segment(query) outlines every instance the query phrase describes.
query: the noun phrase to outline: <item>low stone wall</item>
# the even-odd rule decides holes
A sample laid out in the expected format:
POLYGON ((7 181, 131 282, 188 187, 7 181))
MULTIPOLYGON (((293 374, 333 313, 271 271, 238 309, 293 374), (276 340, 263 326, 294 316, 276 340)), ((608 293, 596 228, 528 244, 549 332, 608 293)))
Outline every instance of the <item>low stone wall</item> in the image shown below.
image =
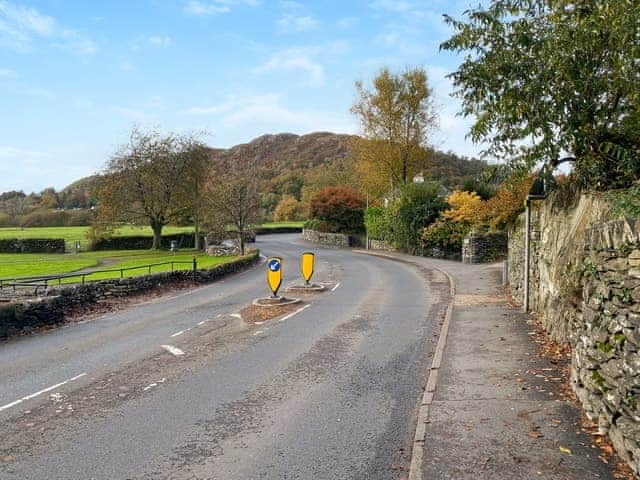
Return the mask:
POLYGON ((246 269, 259 261, 259 252, 255 251, 244 257, 206 269, 198 270, 194 276, 194 271, 181 271, 165 272, 129 278, 91 282, 81 285, 75 285, 49 288, 46 297, 23 301, 0 304, 0 338, 31 329, 63 322, 66 314, 75 309, 88 306, 99 301, 121 297, 144 292, 153 289, 189 281, 197 283, 206 283, 214 281, 226 275, 246 269))
POLYGON ((338 246, 347 247, 355 246, 357 242, 356 238, 350 235, 345 234, 320 232, 315 230, 303 229, 302 232, 302 239, 315 243, 338 246))
POLYGON ((0 239, 0 253, 65 253, 65 239, 39 239, 31 238, 29 239, 0 239))
POLYGON ((489 263, 501 260, 507 257, 508 253, 508 235, 505 233, 498 232, 496 233, 486 233, 482 234, 474 233, 470 233, 463 241, 461 257, 463 263, 476 264, 485 263, 489 263))
POLYGON ((383 240, 372 239, 368 239, 369 245, 369 249, 375 250, 388 251, 394 251, 396 250, 392 245, 387 242, 383 240))
POLYGON ((423 252, 423 256, 431 258, 444 259, 448 260, 461 261, 461 252, 437 247, 432 247, 430 248, 426 248, 423 252))

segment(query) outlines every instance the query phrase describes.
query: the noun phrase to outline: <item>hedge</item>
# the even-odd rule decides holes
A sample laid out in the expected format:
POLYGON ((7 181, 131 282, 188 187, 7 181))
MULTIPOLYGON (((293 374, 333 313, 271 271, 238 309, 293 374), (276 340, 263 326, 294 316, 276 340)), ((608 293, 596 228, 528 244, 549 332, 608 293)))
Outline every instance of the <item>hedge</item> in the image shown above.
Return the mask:
POLYGON ((28 239, 0 239, 0 253, 65 253, 65 239, 46 239, 30 238, 28 239))
MULTIPOLYGON (((152 248, 153 242, 153 238, 149 236, 115 236, 113 237, 103 238, 95 240, 92 245, 92 249, 97 251, 112 250, 140 250, 152 248)), ((170 248, 171 241, 178 241, 178 248, 195 248, 195 234, 191 233, 185 233, 183 234, 175 234, 162 236, 161 244, 161 248, 170 248)), ((204 245, 204 236, 201 236, 201 245, 204 245)))
POLYGON ((105 280, 50 289, 47 297, 24 303, 0 303, 0 338, 39 327, 61 323, 65 320, 66 313, 76 308, 85 307, 108 298, 118 298, 186 281, 194 281, 198 283, 209 283, 227 275, 243 270, 258 262, 260 257, 258 251, 253 251, 245 256, 226 263, 216 265, 211 268, 198 270, 195 279, 192 271, 182 271, 164 272, 129 278, 110 280, 105 280))

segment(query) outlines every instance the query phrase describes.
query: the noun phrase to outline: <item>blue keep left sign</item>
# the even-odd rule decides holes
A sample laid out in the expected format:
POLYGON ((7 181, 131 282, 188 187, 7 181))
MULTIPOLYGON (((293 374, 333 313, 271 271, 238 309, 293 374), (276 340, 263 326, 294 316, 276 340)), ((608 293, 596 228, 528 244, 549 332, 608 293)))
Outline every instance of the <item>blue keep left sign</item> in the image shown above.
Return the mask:
POLYGON ((281 266, 279 261, 275 259, 272 259, 269 263, 268 267, 270 271, 274 272, 278 272, 280 270, 280 266, 281 266))

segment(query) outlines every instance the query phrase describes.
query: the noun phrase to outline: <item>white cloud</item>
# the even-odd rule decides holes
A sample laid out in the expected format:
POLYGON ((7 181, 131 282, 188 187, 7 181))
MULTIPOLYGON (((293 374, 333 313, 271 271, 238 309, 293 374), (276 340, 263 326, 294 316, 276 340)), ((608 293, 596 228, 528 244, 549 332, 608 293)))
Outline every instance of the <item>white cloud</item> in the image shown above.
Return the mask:
POLYGON ((346 113, 337 115, 333 112, 294 110, 283 104, 282 95, 275 93, 268 93, 263 95, 230 96, 220 103, 212 106, 193 107, 182 112, 197 115, 209 115, 216 116, 216 123, 232 129, 240 128, 244 131, 256 136, 267 132, 284 131, 297 132, 316 131, 321 130, 352 133, 357 130, 351 118, 346 113))
POLYGON ((131 50, 136 51, 140 50, 144 48, 166 48, 172 45, 173 41, 171 37, 167 35, 152 35, 145 37, 141 37, 135 40, 131 45, 131 50))
POLYGON ((280 30, 284 32, 302 32, 315 30, 319 26, 319 22, 311 16, 299 16, 289 13, 287 13, 280 18, 277 23, 280 30))
POLYGON ((219 104, 208 106, 201 106, 191 107, 183 111, 183 113, 191 115, 217 115, 229 112, 233 110, 239 103, 236 97, 229 97, 223 102, 219 104))
POLYGON ((52 17, 42 13, 33 8, 13 4, 6 0, 0 0, 0 43, 18 51, 28 51, 32 49, 34 41, 38 39, 49 41, 51 45, 86 57, 94 54, 98 50, 91 39, 85 35, 61 25, 52 17))
POLYGON ((381 10, 389 12, 398 13, 402 13, 410 11, 413 7, 413 5, 407 1, 395 0, 376 0, 370 3, 370 7, 377 10, 381 10))
POLYGON ((309 55, 302 50, 292 48, 275 54, 270 58, 264 64, 253 69, 253 73, 258 74, 262 74, 276 72, 301 72, 307 75, 309 82, 315 85, 320 85, 324 83, 324 69, 322 65, 312 60, 309 55))
POLYGON ((345 18, 340 18, 337 22, 337 26, 342 29, 348 29, 356 25, 358 21, 357 18, 353 17, 343 17, 345 18))
POLYGON ((149 45, 163 47, 167 47, 171 45, 172 41, 171 37, 167 36, 151 36, 147 38, 147 42, 149 45))
POLYGON ((220 14, 229 13, 232 7, 237 5, 256 6, 261 5, 261 0, 189 0, 185 6, 185 11, 188 13, 199 16, 208 16, 220 14))

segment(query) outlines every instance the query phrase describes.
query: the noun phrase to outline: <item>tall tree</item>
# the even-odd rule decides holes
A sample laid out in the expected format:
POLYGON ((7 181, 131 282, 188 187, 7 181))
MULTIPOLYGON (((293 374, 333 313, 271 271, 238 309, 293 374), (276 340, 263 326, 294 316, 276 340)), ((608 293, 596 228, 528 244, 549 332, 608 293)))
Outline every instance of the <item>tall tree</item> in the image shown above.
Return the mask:
POLYGON ((640 2, 627 0, 494 0, 486 7, 480 6, 468 11, 466 22, 445 16, 446 22, 457 31, 441 48, 465 54, 464 61, 451 76, 457 89, 456 95, 462 99, 464 115, 476 117, 469 136, 474 140, 488 142, 487 154, 513 161, 517 165, 530 167, 540 160, 556 161, 567 153, 576 157, 575 171, 582 184, 599 187, 624 186, 640 176, 640 24, 640 2))
POLYGON ((362 169, 364 173, 381 175, 392 191, 408 182, 417 169, 424 168, 425 161, 424 150, 430 133, 436 125, 437 120, 433 103, 432 91, 428 84, 426 72, 421 68, 408 69, 399 74, 392 74, 388 68, 383 68, 374 79, 371 90, 366 89, 361 81, 355 82, 358 96, 351 110, 360 121, 365 139, 357 149, 360 162, 368 166, 362 169))
POLYGON ((209 200, 216 209, 209 212, 211 217, 219 219, 212 223, 231 225, 238 239, 241 254, 244 255, 247 232, 261 219, 261 201, 259 189, 259 181, 260 173, 256 167, 248 164, 240 164, 237 163, 223 166, 216 175, 212 175, 208 183, 209 195, 209 200))
POLYGON ((164 135, 154 131, 146 132, 134 127, 128 143, 109 160, 97 191, 98 205, 97 222, 146 224, 150 226, 153 232, 153 249, 161 248, 161 235, 163 227, 173 220, 180 218, 188 208, 185 204, 181 195, 184 191, 190 164, 192 157, 185 152, 185 142, 183 138, 172 134, 164 135))
POLYGON ((185 207, 185 216, 193 223, 195 239, 194 248, 201 249, 200 236, 203 219, 209 206, 206 200, 205 184, 208 172, 211 169, 207 147, 199 140, 197 135, 185 135, 178 138, 179 148, 179 155, 183 155, 185 164, 184 180, 181 184, 177 196, 178 202, 185 207))

